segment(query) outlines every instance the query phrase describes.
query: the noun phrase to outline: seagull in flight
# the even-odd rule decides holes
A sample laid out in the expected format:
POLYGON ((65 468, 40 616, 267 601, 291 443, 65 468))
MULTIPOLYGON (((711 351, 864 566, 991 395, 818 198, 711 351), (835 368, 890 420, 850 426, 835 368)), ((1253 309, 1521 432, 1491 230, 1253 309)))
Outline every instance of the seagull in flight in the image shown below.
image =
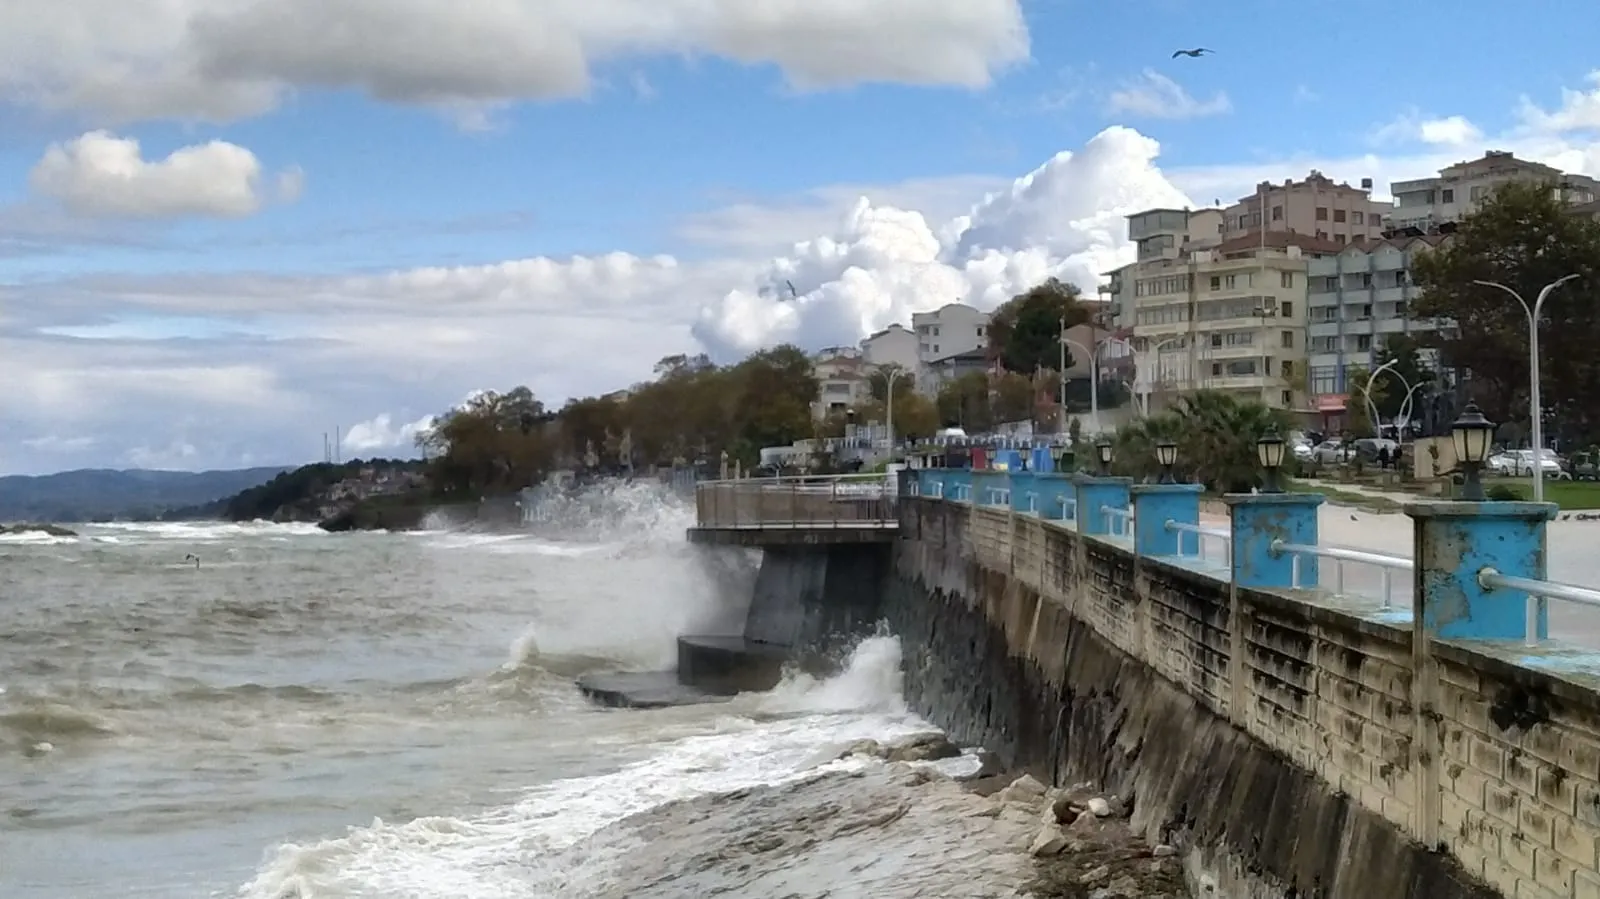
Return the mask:
POLYGON ((1215 51, 1203 47, 1194 49, 1178 50, 1173 53, 1172 58, 1183 56, 1198 58, 1207 53, 1215 53, 1215 51))

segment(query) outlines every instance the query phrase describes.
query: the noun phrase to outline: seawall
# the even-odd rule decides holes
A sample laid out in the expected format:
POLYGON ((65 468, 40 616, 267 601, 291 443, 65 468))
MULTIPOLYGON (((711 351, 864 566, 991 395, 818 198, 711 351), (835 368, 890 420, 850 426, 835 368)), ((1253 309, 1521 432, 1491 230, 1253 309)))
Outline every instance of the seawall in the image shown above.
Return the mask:
POLYGON ((1600 843, 1600 704, 1593 684, 1520 664, 1517 647, 1475 647, 1417 639, 1408 621, 1364 616, 1300 594, 1235 588, 1221 575, 1135 554, 1124 544, 1088 537, 1028 515, 918 497, 901 497, 900 527, 879 609, 904 646, 908 698, 916 709, 961 742, 987 746, 1009 765, 1058 784, 1091 780, 1132 800, 1133 824, 1151 839, 1183 846, 1193 872, 1214 880, 1223 896, 1310 899, 1448 899, 1505 895, 1519 899, 1597 899, 1596 850, 1600 843))

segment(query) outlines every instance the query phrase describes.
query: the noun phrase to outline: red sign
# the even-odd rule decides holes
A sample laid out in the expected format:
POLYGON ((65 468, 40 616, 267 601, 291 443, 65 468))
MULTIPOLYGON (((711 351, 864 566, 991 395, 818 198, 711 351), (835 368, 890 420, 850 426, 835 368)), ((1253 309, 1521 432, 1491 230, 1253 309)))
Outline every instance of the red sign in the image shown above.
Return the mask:
POLYGON ((1328 394, 1315 397, 1315 406, 1318 412, 1340 412, 1345 410, 1348 396, 1344 394, 1328 394))

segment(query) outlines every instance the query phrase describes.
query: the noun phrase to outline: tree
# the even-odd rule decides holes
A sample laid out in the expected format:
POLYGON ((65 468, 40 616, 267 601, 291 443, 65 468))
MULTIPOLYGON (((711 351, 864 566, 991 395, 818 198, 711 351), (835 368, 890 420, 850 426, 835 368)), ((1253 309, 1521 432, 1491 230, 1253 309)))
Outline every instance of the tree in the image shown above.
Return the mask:
POLYGON ((970 372, 945 384, 938 393, 936 403, 939 416, 943 424, 960 426, 969 432, 988 431, 996 421, 990 400, 989 380, 987 374, 982 372, 970 372))
POLYGON ((1393 422, 1400 413, 1408 392, 1415 388, 1412 398, 1413 409, 1418 408, 1429 392, 1429 385, 1436 378, 1432 368, 1423 363, 1420 353, 1421 346, 1416 339, 1404 334, 1396 334, 1388 337, 1377 355, 1373 370, 1393 364, 1381 373, 1373 385, 1373 401, 1381 417, 1393 422))
POLYGON ((993 387, 993 413, 998 423, 1003 423, 1034 419, 1036 394, 1032 378, 1027 375, 1008 370, 995 380, 993 387))
POLYGON ((1374 406, 1381 408, 1388 395, 1383 378, 1372 382, 1368 369, 1360 366, 1349 366, 1345 374, 1348 391, 1345 414, 1345 430, 1356 438, 1373 437, 1377 433, 1368 408, 1369 397, 1374 406))
POLYGON ((449 498, 468 499, 515 490, 539 483, 552 464, 554 448, 545 427, 552 420, 528 387, 518 387, 508 392, 480 391, 467 402, 437 417, 432 427, 418 435, 417 441, 428 460, 428 476, 435 492, 449 498))
POLYGON ((1256 441, 1273 427, 1283 432, 1293 425, 1288 413, 1270 408, 1258 400, 1242 400, 1222 391, 1203 390, 1182 396, 1172 408, 1125 425, 1115 435, 1114 467, 1119 473, 1137 477, 1153 477, 1160 474, 1154 446, 1163 439, 1176 442, 1178 450, 1174 473, 1179 479, 1200 483, 1213 492, 1244 492, 1257 484, 1260 473, 1256 441))
POLYGON ((914 376, 898 365, 890 364, 881 367, 871 372, 868 377, 869 392, 872 399, 879 402, 885 401, 888 393, 890 375, 893 374, 893 388, 896 396, 914 391, 915 381, 914 376))
MULTIPOLYGON (((939 428, 939 412, 934 402, 921 395, 909 390, 902 393, 897 382, 894 398, 894 435, 896 439, 918 439, 932 436, 939 428)), ((855 408, 857 423, 875 422, 887 424, 885 404, 879 400, 871 400, 855 408)), ((842 436, 844 429, 843 416, 830 416, 828 424, 830 432, 827 436, 842 436)))
POLYGON ((1527 316, 1521 304, 1501 290, 1473 283, 1480 280, 1502 284, 1518 292, 1531 305, 1544 286, 1571 273, 1580 275, 1549 295, 1540 331, 1543 403, 1554 418, 1555 431, 1573 442, 1600 432, 1600 362, 1593 349, 1600 344, 1600 317, 1593 314, 1600 297, 1600 221, 1570 214, 1549 183, 1512 183, 1500 185, 1475 213, 1463 220, 1450 241, 1416 259, 1411 272, 1424 292, 1412 310, 1414 317, 1443 319, 1454 324, 1437 342, 1445 365, 1471 371, 1467 387, 1488 418, 1501 423, 1527 421, 1529 373, 1527 316))
MULTIPOLYGON (((998 359, 1007 371, 1031 376, 1040 369, 1055 371, 1061 367, 1062 330, 1087 322, 1091 316, 1081 303, 1078 288, 1053 277, 1001 305, 990 317, 988 337, 990 355, 998 359)), ((1070 352, 1066 363, 1069 368, 1073 365, 1070 352)))

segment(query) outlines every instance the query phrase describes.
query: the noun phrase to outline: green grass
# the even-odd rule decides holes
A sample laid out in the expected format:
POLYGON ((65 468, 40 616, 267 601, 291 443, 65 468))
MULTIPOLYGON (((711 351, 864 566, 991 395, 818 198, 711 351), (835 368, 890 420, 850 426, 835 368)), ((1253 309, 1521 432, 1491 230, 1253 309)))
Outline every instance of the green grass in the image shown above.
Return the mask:
MULTIPOLYGON (((1544 500, 1558 504, 1564 510, 1574 511, 1600 509, 1600 483, 1583 481, 1562 481, 1546 479, 1543 484, 1544 500)), ((1522 500, 1531 500, 1532 494, 1531 480, 1520 478, 1494 478, 1486 481, 1486 487, 1503 486, 1514 490, 1522 500)))
POLYGON ((1403 507, 1402 501, 1320 486, 1309 485, 1290 479, 1285 487, 1289 492, 1308 493, 1321 493, 1330 503, 1361 508, 1373 512, 1400 512, 1403 507))

